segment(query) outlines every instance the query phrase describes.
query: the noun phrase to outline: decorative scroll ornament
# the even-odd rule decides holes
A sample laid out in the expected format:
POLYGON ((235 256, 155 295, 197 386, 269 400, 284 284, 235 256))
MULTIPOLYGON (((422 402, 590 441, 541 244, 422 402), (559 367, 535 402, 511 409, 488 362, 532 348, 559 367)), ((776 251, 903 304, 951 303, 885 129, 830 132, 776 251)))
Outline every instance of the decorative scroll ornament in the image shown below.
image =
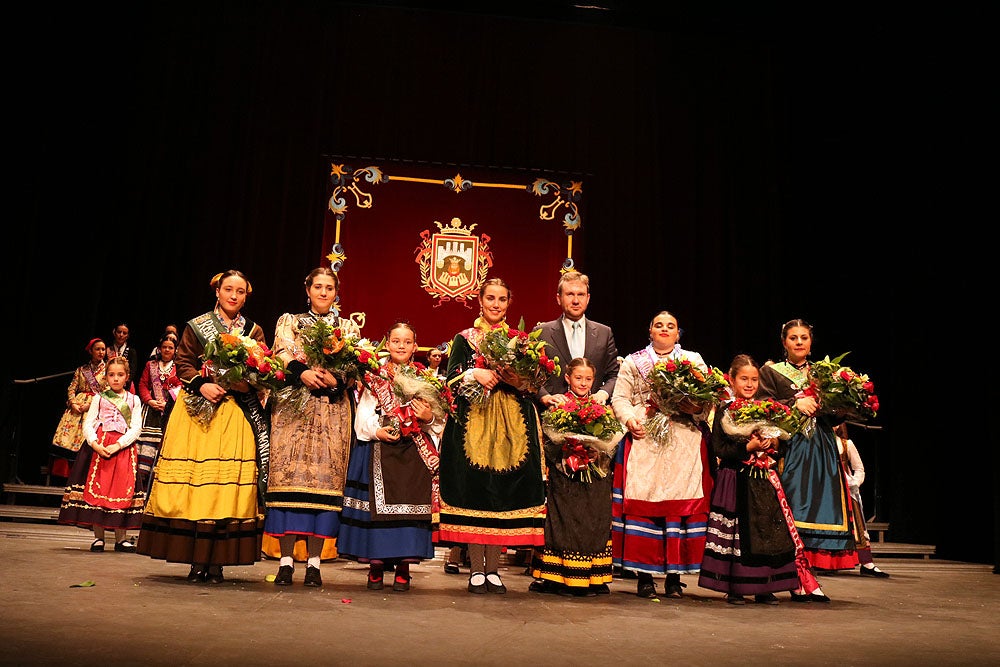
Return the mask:
POLYGON ((355 170, 348 165, 340 164, 331 164, 331 180, 333 189, 328 206, 338 221, 345 219, 347 206, 347 195, 352 195, 357 207, 367 209, 373 206, 373 197, 369 192, 363 191, 359 185, 363 181, 375 185, 387 183, 390 179, 378 166, 369 166, 355 170))
POLYGON ((421 232, 422 243, 416 248, 416 262, 420 267, 421 285, 428 294, 437 300, 435 308, 453 299, 470 308, 493 263, 493 257, 488 245, 490 238, 487 234, 475 235, 471 232, 477 225, 465 227, 460 219, 456 217, 446 226, 435 220, 439 231, 434 233, 427 229, 421 232))
POLYGON ((539 220, 554 220, 560 209, 565 209, 566 213, 563 217, 563 224, 567 235, 572 235, 581 225, 578 203, 582 198, 582 181, 572 181, 568 184, 563 186, 543 178, 537 178, 527 189, 538 197, 550 194, 550 189, 554 197, 552 201, 539 207, 539 220))
POLYGON ((363 191, 359 185, 362 181, 375 185, 387 183, 390 179, 379 167, 370 166, 355 170, 350 165, 331 163, 331 179, 333 190, 328 205, 336 220, 336 230, 333 247, 327 257, 334 272, 338 273, 346 260, 346 254, 340 242, 340 228, 348 207, 347 196, 352 195, 358 208, 369 209, 373 206, 373 197, 369 192, 363 191))

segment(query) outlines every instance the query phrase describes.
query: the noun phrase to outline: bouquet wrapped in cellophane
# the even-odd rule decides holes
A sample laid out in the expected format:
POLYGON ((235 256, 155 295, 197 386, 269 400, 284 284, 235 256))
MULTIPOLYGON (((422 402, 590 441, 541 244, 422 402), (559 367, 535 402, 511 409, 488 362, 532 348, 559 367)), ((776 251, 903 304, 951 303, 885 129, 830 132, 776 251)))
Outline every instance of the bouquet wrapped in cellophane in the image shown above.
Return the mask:
MULTIPOLYGON (((524 392, 535 393, 553 375, 560 373, 559 357, 550 358, 545 352, 545 342, 540 339, 541 329, 529 333, 524 330, 524 321, 522 317, 518 329, 512 328, 503 323, 484 333, 480 341, 476 363, 477 367, 486 368, 499 372, 512 372, 523 384, 524 392)), ((478 382, 469 381, 461 383, 458 393, 473 403, 482 403, 489 394, 478 382)))
POLYGON ((436 420, 445 420, 455 411, 454 396, 445 381, 434 372, 419 365, 403 365, 397 367, 391 378, 393 391, 400 403, 398 407, 394 409, 392 414, 384 415, 382 425, 394 427, 403 437, 421 430, 412 405, 413 399, 419 399, 428 403, 436 420))
POLYGON ((611 408, 595 401, 590 397, 572 397, 561 405, 554 405, 542 414, 543 431, 546 437, 545 449, 549 459, 557 461, 556 468, 569 477, 584 482, 591 483, 594 475, 602 478, 607 475, 617 446, 624 435, 624 428, 615 416, 611 408))
POLYGON ((689 405, 700 408, 718 404, 728 397, 729 385, 722 371, 714 367, 708 367, 706 372, 686 358, 676 359, 667 359, 655 363, 647 378, 652 395, 644 427, 648 437, 659 443, 666 442, 668 435, 670 416, 688 413, 680 408, 689 405))
MULTIPOLYGON (((353 380, 368 386, 365 376, 367 372, 379 373, 380 367, 378 358, 379 346, 374 345, 367 339, 353 333, 346 333, 339 327, 333 326, 321 318, 301 333, 298 349, 293 350, 296 359, 310 367, 320 367, 327 370, 336 377, 339 383, 346 385, 353 380)), ((299 414, 303 412, 312 392, 305 385, 288 386, 275 394, 279 410, 290 409, 299 414)))
POLYGON ((721 421, 723 431, 729 435, 749 438, 755 431, 765 438, 778 438, 785 441, 802 429, 808 419, 795 409, 769 399, 752 399, 738 398, 727 407, 721 421))
MULTIPOLYGON (((268 348, 250 337, 221 333, 206 343, 202 358, 201 375, 226 388, 232 388, 244 382, 258 391, 280 391, 285 385, 285 368, 283 362, 268 348)), ((209 425, 217 410, 218 404, 213 403, 197 393, 186 393, 185 406, 192 419, 204 426, 209 425)))

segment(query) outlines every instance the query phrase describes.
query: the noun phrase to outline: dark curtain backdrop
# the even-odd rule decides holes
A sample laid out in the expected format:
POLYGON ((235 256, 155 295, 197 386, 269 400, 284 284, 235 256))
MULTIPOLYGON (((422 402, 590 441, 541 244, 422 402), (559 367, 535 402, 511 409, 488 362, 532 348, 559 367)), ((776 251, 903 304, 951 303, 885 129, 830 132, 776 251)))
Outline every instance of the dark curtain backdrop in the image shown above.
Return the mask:
MULTIPOLYGON (((980 69, 986 52, 979 15, 903 14, 844 6, 789 14, 767 4, 754 10, 678 9, 671 3, 613 3, 602 13, 551 2, 421 8, 411 3, 257 2, 104 3, 98 6, 19 7, 8 12, 7 167, 8 238, 5 267, 4 474, 34 481, 62 407, 67 377, 16 386, 12 381, 64 373, 85 361, 84 343, 125 319, 141 352, 149 350, 167 322, 182 322, 214 305, 209 277, 232 266, 248 273, 255 289, 244 312, 271 335, 278 315, 302 307, 302 279, 327 251, 322 245, 329 186, 326 154, 587 174, 587 211, 577 263, 592 279, 591 318, 612 325, 623 355, 645 344, 648 319, 664 307, 679 316, 684 344, 722 368, 740 351, 764 360, 778 356, 782 322, 801 316, 816 325, 816 355, 850 353, 846 362, 874 378, 882 403, 877 432, 854 434, 872 475, 862 491, 895 541, 935 544, 942 557, 988 562, 996 557, 997 448, 982 458, 963 434, 974 393, 993 382, 991 372, 977 384, 953 357, 970 358, 973 370, 993 370, 987 358, 966 348, 965 334, 984 332, 969 307, 996 300, 981 288, 989 237, 977 199, 986 179, 974 165, 985 117, 980 69)), ((556 278, 548 266, 523 269, 538 293, 553 294, 556 278)), ((399 291, 373 277, 363 295, 370 301, 399 301, 399 291)))

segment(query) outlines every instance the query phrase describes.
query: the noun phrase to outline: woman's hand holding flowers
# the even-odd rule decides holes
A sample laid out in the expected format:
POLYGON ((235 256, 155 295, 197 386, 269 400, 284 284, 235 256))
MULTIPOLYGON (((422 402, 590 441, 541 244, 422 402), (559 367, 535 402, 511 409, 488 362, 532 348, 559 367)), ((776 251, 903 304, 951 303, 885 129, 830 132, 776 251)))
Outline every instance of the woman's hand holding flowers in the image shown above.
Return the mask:
POLYGON ((811 396, 804 396, 796 400, 794 407, 807 416, 810 417, 814 416, 819 406, 819 404, 815 398, 811 396))
POLYGON ((483 368, 475 368, 473 371, 473 376, 476 381, 488 390, 491 390, 498 384, 499 380, 498 374, 489 369, 483 368))

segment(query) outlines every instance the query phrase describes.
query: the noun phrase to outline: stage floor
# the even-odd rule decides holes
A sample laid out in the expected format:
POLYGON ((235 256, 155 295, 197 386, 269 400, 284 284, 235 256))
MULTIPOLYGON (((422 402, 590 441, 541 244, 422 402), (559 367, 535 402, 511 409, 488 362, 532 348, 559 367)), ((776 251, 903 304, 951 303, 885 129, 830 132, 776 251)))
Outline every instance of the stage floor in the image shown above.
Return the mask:
POLYGON ((615 579, 609 596, 570 598, 532 593, 522 567, 509 564, 501 573, 509 592, 505 595, 473 595, 466 591, 468 573, 445 575, 441 555, 412 569, 412 589, 403 593, 366 590, 366 567, 339 559, 322 564, 323 588, 303 588, 304 563, 297 563, 293 587, 277 587, 265 580, 277 570, 277 560, 225 569, 226 583, 215 585, 186 583, 187 565, 169 564, 133 554, 88 552, 92 534, 75 527, 0 521, 0 562, 5 590, 0 598, 0 665, 75 665, 141 664, 146 666, 261 665, 453 666, 669 665, 923 665, 1000 665, 1000 578, 990 566, 919 558, 875 558, 890 579, 861 578, 856 571, 819 577, 832 603, 793 603, 782 593, 779 606, 726 604, 720 594, 698 587, 696 575, 681 577, 687 587, 683 600, 637 598, 634 580, 615 579), (72 587, 90 580, 93 587, 72 587))

